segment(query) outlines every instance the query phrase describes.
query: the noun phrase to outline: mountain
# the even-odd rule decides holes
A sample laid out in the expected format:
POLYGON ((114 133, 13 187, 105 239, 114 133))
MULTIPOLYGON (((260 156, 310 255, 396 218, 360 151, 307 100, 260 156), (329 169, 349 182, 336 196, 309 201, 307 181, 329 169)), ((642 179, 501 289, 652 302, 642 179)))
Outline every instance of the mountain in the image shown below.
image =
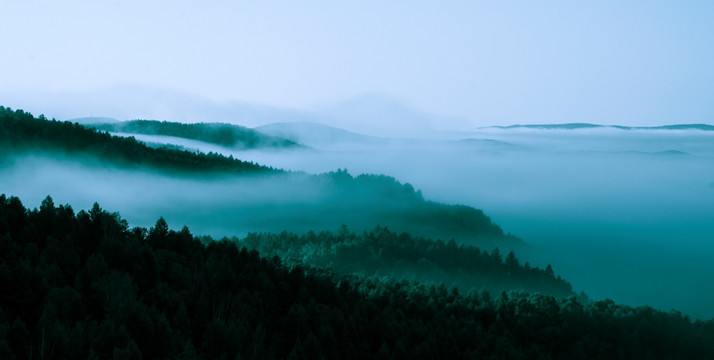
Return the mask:
POLYGON ((632 127, 632 129, 643 129, 664 130, 697 130, 710 131, 714 131, 714 126, 706 124, 679 124, 675 125, 670 125, 651 127, 632 127))
POLYGON ((567 130, 580 129, 597 128, 606 127, 602 125, 583 123, 566 123, 564 124, 544 124, 522 125, 496 126, 490 126, 486 128, 514 129, 518 129, 522 128, 531 129, 563 129, 567 130))
MULTIPOLYGON (((201 229, 220 229, 224 234, 251 231, 306 231, 316 229, 333 229, 345 224, 357 231, 369 230, 379 223, 393 229, 431 238, 456 239, 489 248, 495 247, 510 248, 524 244, 518 237, 506 233, 480 210, 466 206, 441 204, 424 199, 420 191, 391 177, 365 174, 354 176, 342 170, 316 175, 279 170, 214 153, 207 154, 161 147, 154 148, 130 138, 116 136, 69 122, 52 121, 0 106, 0 158, 23 159, 21 163, 38 160, 25 157, 39 154, 57 164, 59 158, 81 163, 82 167, 69 173, 63 183, 83 189, 102 186, 87 179, 96 177, 96 173, 109 167, 117 170, 112 173, 111 179, 128 178, 115 186, 131 189, 134 183, 142 184, 136 191, 146 188, 155 188, 149 195, 157 201, 156 209, 163 209, 160 214, 174 216, 201 229), (163 208, 163 202, 174 204, 184 201, 191 207, 199 206, 197 211, 188 211, 178 206, 163 208)), ((125 198, 146 217, 147 207, 140 197, 125 198)), ((99 193, 108 197, 119 190, 115 187, 99 193)), ((37 175, 42 162, 31 170, 37 175)))
MULTIPOLYGON (((56 206, 48 196, 37 209, 26 209, 19 198, 0 195, 0 275, 4 292, 0 299, 0 354, 3 359, 35 358, 80 359, 232 359, 251 358, 274 359, 446 359, 469 358, 515 359, 630 359, 651 358, 674 359, 714 359, 714 321, 694 321, 676 311, 664 312, 647 307, 622 306, 610 300, 584 302, 573 296, 560 299, 549 295, 511 291, 493 295, 481 289, 463 293, 458 288, 367 276, 342 275, 307 265, 284 265, 278 256, 268 257, 242 246, 244 241, 195 237, 187 227, 173 231, 162 217, 150 228, 133 227, 117 213, 104 210, 96 202, 91 209, 75 212, 70 205, 56 206)), ((509 256, 505 263, 493 255, 484 263, 505 277, 523 270, 553 280, 552 269, 533 271, 519 265, 517 258, 509 256)), ((442 258, 445 264, 466 264, 475 258, 453 244, 432 246, 432 258, 442 258)), ((286 238, 290 234, 265 234, 263 238, 286 238)), ((375 241, 393 234, 383 232, 375 236, 375 241)), ((353 238, 356 234, 342 233, 340 237, 353 238)))
MULTIPOLYGON (((447 241, 426 239, 405 233, 397 233, 380 226, 361 233, 350 232, 345 225, 335 233, 329 231, 311 232, 302 235, 286 232, 277 234, 265 233, 251 233, 242 239, 235 239, 238 244, 258 251, 265 256, 278 256, 288 266, 308 265, 345 275, 356 274, 387 277, 436 284, 444 283, 456 286, 462 291, 483 290, 496 294, 505 291, 537 292, 554 296, 561 299, 576 295, 569 283, 553 273, 549 265, 542 269, 519 263, 513 250, 504 258, 497 248, 489 253, 472 246, 459 245, 453 240, 447 241)), ((585 300, 587 296, 581 295, 580 299, 585 300)))
POLYGON ((221 123, 202 123, 188 124, 173 122, 149 120, 134 120, 125 122, 93 124, 88 126, 103 131, 134 134, 157 135, 170 136, 201 141, 232 148, 248 149, 263 148, 291 148, 301 146, 295 142, 282 138, 261 133, 241 126, 221 123))
POLYGON ((0 106, 0 155, 10 156, 25 152, 50 151, 62 151, 72 155, 93 156, 115 165, 138 167, 151 167, 169 171, 202 171, 210 173, 250 173, 277 172, 273 169, 218 154, 205 154, 166 148, 149 147, 133 139, 114 136, 71 122, 50 121, 43 117, 36 118, 20 110, 16 111, 0 106))
POLYGON ((295 142, 307 145, 322 145, 346 143, 378 143, 384 140, 377 137, 360 134, 334 127, 320 124, 307 122, 284 122, 282 123, 274 123, 261 126, 254 128, 258 132, 281 138, 289 139, 295 142))
POLYGON ((239 124, 251 127, 277 122, 301 121, 322 122, 317 114, 312 112, 238 101, 216 101, 186 92, 178 91, 143 85, 120 85, 112 87, 87 91, 64 92, 60 93, 42 92, 2 94, 7 104, 12 104, 16 108, 22 108, 37 114, 52 114, 56 119, 67 120, 89 116, 102 116, 119 119, 161 119, 166 121, 186 123, 218 123, 239 124))
POLYGON ((74 123, 78 123, 82 125, 106 124, 111 124, 118 123, 121 121, 114 118, 106 117, 82 117, 78 118, 74 118, 65 120, 74 123))
POLYGON ((312 108, 298 109, 232 100, 216 101, 190 93, 142 85, 120 85, 109 88, 61 93, 43 92, 1 94, 7 104, 39 114, 52 114, 56 119, 67 120, 98 115, 119 119, 159 119, 172 122, 193 123, 217 123, 238 124, 252 128, 272 123, 303 122, 322 124, 373 136, 400 138, 430 138, 436 129, 471 127, 468 120, 424 112, 407 103, 386 95, 371 93, 359 95, 333 105, 312 108))
POLYGON ((611 125, 602 125, 586 123, 566 123, 564 124, 544 124, 522 125, 496 126, 490 126, 486 128, 513 129, 541 129, 564 130, 589 129, 596 128, 612 128, 624 130, 691 130, 714 131, 714 126, 706 124, 681 124, 657 126, 633 126, 611 125))
POLYGON ((354 97, 347 100, 318 110, 319 114, 329 120, 328 124, 333 125, 361 133, 383 137, 398 138, 428 138, 432 137, 435 129, 443 127, 449 127, 462 122, 463 120, 421 111, 397 99, 382 94, 372 93, 366 93, 354 97))

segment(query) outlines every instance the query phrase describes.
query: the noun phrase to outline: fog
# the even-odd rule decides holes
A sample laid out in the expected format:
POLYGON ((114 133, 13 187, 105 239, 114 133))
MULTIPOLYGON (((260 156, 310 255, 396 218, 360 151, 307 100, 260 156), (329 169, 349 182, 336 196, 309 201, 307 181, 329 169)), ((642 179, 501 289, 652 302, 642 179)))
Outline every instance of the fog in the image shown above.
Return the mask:
MULTIPOLYGON (((434 3, 363 1, 356 3, 264 4, 225 1, 207 5, 185 1, 169 4, 142 1, 96 2, 69 5, 48 0, 28 2, 2 1, 3 14, 16 14, 0 23, 0 33, 19 35, 3 37, 5 47, 23 56, 2 56, 0 70, 0 95, 8 105, 64 118, 58 111, 36 110, 13 100, 20 90, 33 102, 64 101, 60 96, 40 94, 46 90, 94 92, 100 88, 128 82, 191 92, 218 101, 233 99, 309 110, 316 104, 337 102, 365 92, 389 93, 427 111, 496 124, 509 124, 526 121, 538 122, 597 121, 601 119, 630 124, 657 124, 679 119, 710 118, 714 105, 710 100, 714 94, 714 48, 707 34, 713 33, 714 6, 706 2, 648 2, 644 4, 603 1, 578 7, 566 3, 542 4, 526 1, 501 3, 465 1, 434 3)), ((124 98, 108 96, 103 101, 118 112, 129 107, 124 98)), ((96 107, 93 95, 81 102, 85 111, 96 107)), ((143 102, 154 106, 161 96, 144 97, 143 102)), ((393 117, 377 126, 392 127, 393 117)), ((103 111, 104 116, 131 119, 103 111)), ((192 113, 185 118, 196 120, 192 113)))
MULTIPOLYGON (((557 272, 594 299, 609 298, 631 305, 649 305, 666 310, 674 308, 696 317, 714 318, 714 290, 710 285, 714 280, 714 268, 710 265, 714 250, 714 162, 714 133, 702 131, 658 130, 623 130, 607 128, 572 130, 484 129, 476 132, 441 134, 442 140, 381 139, 363 142, 313 139, 309 149, 286 151, 238 151, 197 143, 174 141, 190 148, 222 152, 271 166, 314 173, 346 168, 352 173, 385 173, 422 190, 425 198, 442 202, 466 204, 481 209, 506 231, 521 237, 531 245, 520 253, 527 260, 539 265, 551 263, 557 272)), ((146 141, 172 141, 146 137, 146 141)))
MULTIPOLYGON (((427 202, 412 187, 402 185, 391 178, 368 176, 354 178, 342 172, 317 176, 300 172, 291 172, 235 174, 170 170, 159 170, 150 166, 119 164, 88 155, 22 151, 11 156, 0 157, 0 193, 18 196, 30 207, 36 207, 45 196, 51 195, 56 203, 72 205, 74 209, 89 209, 95 201, 109 211, 118 211, 133 226, 151 227, 161 215, 174 229, 186 225, 196 234, 207 234, 216 238, 245 235, 249 232, 280 232, 286 230, 300 233, 327 230, 336 231, 344 224, 353 232, 371 231, 377 225, 423 237, 463 240, 489 248, 497 241, 508 249, 521 242, 505 235, 478 211, 468 208, 449 207, 427 202)), ((167 140, 171 137, 150 137, 154 140, 167 140)))
POLYGON ((19 91, 5 92, 0 91, 0 97, 5 101, 3 105, 26 110, 36 114, 50 114, 57 119, 83 123, 97 123, 103 119, 110 123, 118 120, 155 119, 188 123, 205 122, 231 123, 246 126, 258 126, 276 123, 316 123, 329 125, 374 136, 389 136, 396 133, 412 137, 430 137, 435 129, 472 129, 474 125, 466 119, 425 112, 398 98, 378 93, 368 93, 347 97, 327 104, 306 109, 296 109, 236 100, 216 101, 191 93, 144 85, 126 84, 86 91, 51 92, 44 90, 28 92, 19 91))
MULTIPOLYGON (((519 257, 541 267, 550 262, 557 273, 594 299, 610 298, 629 305, 649 305, 666 310, 675 308, 697 318, 713 318, 714 270, 710 263, 714 253, 714 148, 714 132, 690 130, 622 130, 610 128, 570 130, 500 129, 491 128, 467 133, 435 133, 434 140, 394 139, 363 136, 328 128, 300 137, 301 126, 313 129, 310 124, 276 124, 265 128, 300 140, 309 147, 289 150, 238 150, 175 137, 123 134, 151 144, 174 144, 191 150, 212 151, 275 167, 317 173, 345 168, 352 174, 371 173, 386 174, 421 190, 425 199, 472 206, 481 209, 505 230, 522 238, 529 246, 518 251, 519 257)), ((339 202, 306 175, 293 174, 289 183, 283 177, 225 178, 179 177, 137 169, 131 170, 108 167, 97 160, 64 157, 48 153, 24 155, 3 161, 0 173, 0 192, 19 196, 27 206, 36 207, 46 195, 52 195, 56 203, 70 203, 75 210, 88 209, 96 200, 105 210, 118 211, 133 226, 149 227, 162 215, 174 229, 187 224, 193 233, 220 236, 243 235, 250 231, 280 231, 335 230, 344 220, 340 212, 322 206, 339 202)), ((379 214, 363 214, 354 216, 350 225, 357 230, 380 224, 379 214)))
POLYGON ((276 226, 256 226, 256 222, 274 220, 277 226, 279 219, 269 214, 253 215, 249 218, 241 216, 241 208, 269 207, 270 203, 283 203, 316 202, 321 200, 321 194, 306 181, 293 180, 296 188, 288 188, 277 178, 214 178, 210 179, 184 178, 141 170, 129 170, 108 166, 93 158, 71 158, 54 154, 31 154, 6 160, 0 173, 1 192, 19 197, 28 207, 36 207, 45 196, 51 195, 57 204, 70 204, 77 211, 90 208, 95 201, 111 212, 117 211, 133 226, 151 227, 162 215, 173 229, 187 224, 193 233, 213 235, 217 237, 239 235, 259 229, 277 230, 276 226), (298 185, 301 191, 295 191, 298 185))

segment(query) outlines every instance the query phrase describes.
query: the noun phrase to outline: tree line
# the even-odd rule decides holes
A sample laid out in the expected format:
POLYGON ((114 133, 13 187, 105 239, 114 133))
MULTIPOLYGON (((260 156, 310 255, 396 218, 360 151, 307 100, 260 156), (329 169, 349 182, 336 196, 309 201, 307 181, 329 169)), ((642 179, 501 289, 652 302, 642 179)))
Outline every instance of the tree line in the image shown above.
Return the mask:
POLYGON ((40 358, 49 359, 414 359, 527 359, 609 359, 658 358, 714 359, 714 321, 694 321, 676 311, 664 312, 647 307, 622 306, 608 300, 583 303, 574 296, 559 298, 538 293, 473 291, 466 293, 454 287, 334 273, 303 265, 290 265, 277 256, 267 257, 227 239, 219 241, 192 235, 187 227, 172 231, 161 217, 151 229, 132 227, 116 213, 104 210, 96 203, 91 210, 75 212, 70 205, 56 206, 48 196, 37 209, 27 209, 17 197, 0 197, 0 359, 40 358))
POLYGON ((132 137, 126 138, 89 128, 76 123, 48 120, 42 115, 35 117, 29 113, 0 106, 0 153, 14 151, 57 150, 70 153, 94 156, 115 165, 146 166, 172 171, 207 173, 237 173, 241 174, 278 173, 275 169, 215 153, 201 153, 164 147, 154 148, 148 146, 132 137))
POLYGON ((187 124, 176 122, 149 120, 133 120, 116 123, 87 125, 102 131, 172 136, 212 143, 228 147, 250 149, 266 147, 271 148, 286 148, 301 147, 293 141, 264 134, 242 126, 220 123, 205 123, 187 124))
MULTIPOLYGON (((378 226, 372 230, 359 233, 350 232, 344 224, 336 234, 326 230, 316 233, 311 231, 301 235, 285 231, 278 233, 250 233, 243 239, 233 239, 238 245, 257 250, 265 256, 278 255, 287 266, 306 265, 335 271, 341 274, 353 274, 411 280, 418 280, 423 283, 439 284, 443 283, 456 286, 462 291, 485 289, 493 294, 513 290, 549 294, 561 299, 575 295, 570 283, 555 275, 550 264, 544 269, 531 267, 529 263, 521 264, 512 250, 504 257, 497 247, 488 252, 471 245, 457 244, 453 239, 447 242, 440 240, 435 241, 403 232, 399 233, 391 231, 387 227, 378 226)), ((583 300, 588 298, 582 293, 583 300)))
POLYGON ((350 220, 350 226, 367 230, 379 222, 399 230, 429 237, 455 238, 462 241, 477 242, 489 247, 498 246, 519 246, 523 241, 510 234, 506 234, 480 210, 461 205, 449 205, 428 201, 409 184, 402 184, 392 177, 366 174, 352 176, 344 169, 322 174, 310 175, 275 169, 215 153, 206 154, 167 147, 152 148, 135 139, 116 136, 75 123, 48 120, 43 116, 35 117, 29 113, 0 106, 0 155, 13 156, 19 153, 48 152, 53 156, 64 154, 80 158, 87 157, 98 160, 100 164, 144 170, 156 170, 167 172, 171 175, 199 177, 233 175, 267 175, 282 179, 287 187, 301 186, 300 181, 307 179, 307 185, 316 188, 315 201, 296 203, 264 204, 272 210, 283 213, 286 222, 310 222, 321 228, 335 227, 350 220))

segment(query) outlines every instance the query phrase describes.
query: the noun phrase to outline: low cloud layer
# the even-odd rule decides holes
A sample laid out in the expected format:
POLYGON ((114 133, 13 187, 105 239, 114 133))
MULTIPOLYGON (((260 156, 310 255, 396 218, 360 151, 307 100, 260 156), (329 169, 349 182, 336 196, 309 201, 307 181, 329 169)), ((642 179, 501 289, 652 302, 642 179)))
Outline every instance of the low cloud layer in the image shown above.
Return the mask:
MULTIPOLYGON (((470 205, 482 209, 507 231, 517 235, 532 245, 528 260, 539 265, 551 263, 579 289, 596 298, 610 298, 633 305, 650 304, 666 310, 674 307, 696 316, 714 317, 708 304, 714 302, 714 291, 705 285, 714 281, 710 260, 714 253, 714 232, 710 225, 714 220, 714 148, 714 133, 699 131, 634 130, 602 129, 580 130, 485 129, 479 132, 451 134, 452 140, 389 140, 357 142, 313 142, 313 148, 293 151, 227 151, 238 157, 277 167, 312 172, 322 172, 346 167, 352 173, 383 173, 412 184, 431 200, 470 205)), ((201 144, 188 144, 202 149, 201 144)))
MULTIPOLYGON (((173 143, 192 149, 219 152, 271 166, 317 173, 345 168, 355 175, 362 173, 382 173, 412 184, 430 200, 468 205, 484 210, 497 224, 531 244, 521 257, 541 267, 549 263, 576 288, 595 298, 609 298, 632 305, 648 304, 663 309, 677 308, 693 316, 711 318, 714 292, 709 285, 714 279, 710 260, 714 254, 714 189, 714 133, 700 131, 548 130, 511 130, 489 129, 476 133, 451 134, 450 140, 407 140, 351 141, 327 140, 306 144, 313 147, 294 150, 242 151, 175 138, 137 135, 138 139, 155 143, 173 143)), ((50 153, 6 161, 0 176, 1 192, 20 196, 28 206, 38 206, 43 197, 51 193, 57 203, 71 203, 75 209, 87 209, 97 200, 105 208, 118 211, 134 225, 150 226, 162 215, 173 228, 188 224, 193 232, 217 235, 241 235, 248 231, 265 230, 278 231, 285 227, 284 219, 272 204, 290 202, 296 203, 320 200, 318 190, 307 182, 286 188, 270 181, 172 178, 165 175, 129 172, 74 159, 59 159, 50 153), (243 203, 248 212, 233 211, 243 203)), ((318 223, 290 224, 297 230, 318 229, 318 223)))

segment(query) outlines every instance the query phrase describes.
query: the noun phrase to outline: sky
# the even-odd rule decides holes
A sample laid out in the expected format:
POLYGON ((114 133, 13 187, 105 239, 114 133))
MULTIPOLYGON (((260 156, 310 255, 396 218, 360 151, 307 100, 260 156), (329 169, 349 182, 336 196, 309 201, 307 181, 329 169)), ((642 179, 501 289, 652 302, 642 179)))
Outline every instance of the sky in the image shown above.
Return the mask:
POLYGON ((581 122, 630 125, 656 125, 678 123, 714 123, 714 20, 714 1, 431 1, 185 1, 35 1, 21 1, 0 1, 0 42, 0 98, 34 97, 36 102, 54 94, 92 91, 130 84, 183 92, 216 102, 235 101, 302 110, 321 109, 363 94, 383 94, 422 112, 460 119, 461 124, 494 125, 581 122))

